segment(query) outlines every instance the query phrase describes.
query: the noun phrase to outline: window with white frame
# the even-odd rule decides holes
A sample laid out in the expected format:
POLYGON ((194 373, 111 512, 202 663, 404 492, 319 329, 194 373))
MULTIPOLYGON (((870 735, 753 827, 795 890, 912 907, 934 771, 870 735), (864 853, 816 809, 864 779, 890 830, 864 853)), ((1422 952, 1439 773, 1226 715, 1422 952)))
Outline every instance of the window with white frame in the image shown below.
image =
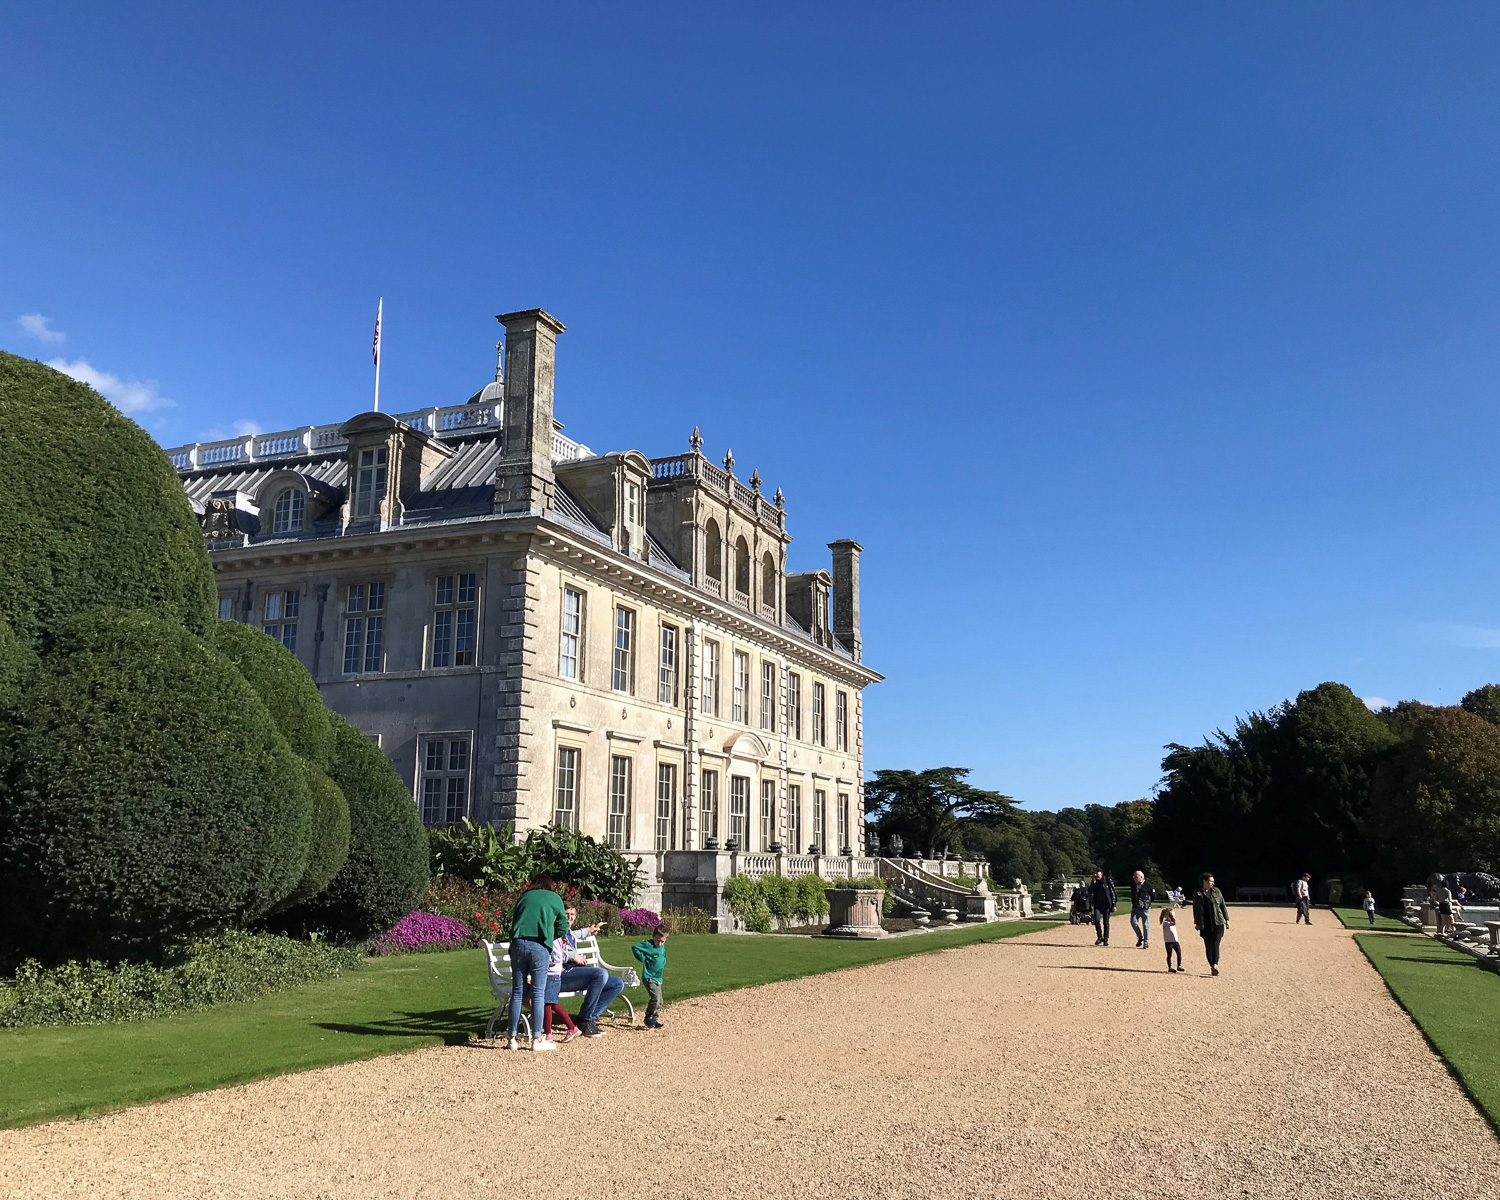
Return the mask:
POLYGON ((643 541, 641 530, 643 522, 641 485, 628 481, 625 486, 625 540, 627 549, 638 552, 643 541))
POLYGON ((435 583, 431 664, 433 668, 474 665, 476 660, 477 614, 477 575, 473 573, 437 576, 435 583))
POLYGON ((789 853, 802 854, 802 824, 801 785, 791 784, 788 788, 788 823, 789 853))
POLYGON ((730 778, 729 811, 729 837, 734 840, 737 848, 743 851, 749 850, 749 812, 750 778, 733 774, 730 778))
POLYGON ((558 746, 557 753, 556 776, 553 822, 558 827, 577 831, 579 818, 579 770, 580 752, 576 747, 558 746))
POLYGON ((828 854, 828 848, 825 842, 826 819, 827 815, 826 809, 827 805, 826 794, 825 790, 817 789, 814 794, 813 815, 813 842, 817 848, 817 852, 821 854, 828 854))
POLYGON ((776 663, 763 661, 761 665, 761 689, 760 728, 773 733, 776 728, 777 670, 776 663))
POLYGON ((738 723, 746 722, 748 711, 749 665, 749 657, 747 653, 736 651, 733 655, 733 676, 732 719, 738 723))
POLYGON ((846 751, 848 747, 848 694, 843 691, 837 691, 836 696, 835 731, 837 751, 846 751))
POLYGON ((719 663, 720 647, 718 642, 705 639, 702 648, 702 688, 701 711, 705 714, 717 717, 719 713, 719 663))
POLYGON ((345 674, 381 672, 384 668, 383 637, 384 628, 385 583, 350 584, 346 594, 344 658, 343 669, 345 674))
POLYGON ((662 851, 676 849, 677 765, 669 763, 659 763, 657 775, 657 794, 655 832, 655 850, 662 851))
POLYGON ((708 838, 718 838, 718 807, 719 775, 716 770, 706 769, 701 772, 700 789, 700 848, 705 848, 704 844, 708 838))
POLYGON ((849 835, 850 825, 850 796, 846 793, 838 793, 838 849, 842 852, 845 847, 850 847, 849 835))
POLYGON ((286 589, 265 594, 263 614, 263 631, 294 653, 297 648, 298 622, 300 611, 300 589, 286 589))
POLYGON ((230 620, 234 619, 235 599, 231 596, 220 596, 218 603, 218 609, 219 619, 224 620, 230 620))
POLYGON ((387 448, 382 446, 360 450, 357 457, 353 512, 354 518, 366 518, 378 515, 385 495, 387 479, 387 448))
POLYGON ((305 495, 299 487, 288 487, 278 494, 273 505, 273 533, 282 534, 302 531, 304 522, 305 508, 305 495))
POLYGON ((635 618, 635 611, 618 605, 615 610, 615 636, 613 656, 613 689, 620 692, 633 692, 633 662, 635 618))
POLYGON ((762 780, 760 791, 760 811, 759 816, 760 838, 759 847, 762 852, 769 851, 771 843, 774 839, 774 819, 776 795, 776 780, 762 780))
POLYGON ((660 631, 659 675, 658 698, 659 703, 674 706, 678 704, 679 689, 678 676, 678 662, 680 638, 680 630, 675 626, 663 624, 660 631))
POLYGON ((788 731, 794 738, 801 740, 802 734, 801 680, 797 673, 787 672, 787 693, 788 731))
POLYGON ((472 734, 467 732, 427 735, 420 739, 418 755, 422 820, 427 826, 442 827, 460 823, 468 814, 472 734))
POLYGON ((585 598, 583 592, 570 587, 564 587, 561 630, 559 674, 564 678, 581 679, 581 652, 584 634, 585 598))
POLYGON ((812 741, 818 745, 826 745, 826 723, 825 719, 826 697, 825 685, 814 681, 813 688, 812 721, 812 741))
POLYGON ((620 850, 631 849, 631 813, 633 761, 629 756, 611 755, 607 821, 607 836, 611 845, 620 850))

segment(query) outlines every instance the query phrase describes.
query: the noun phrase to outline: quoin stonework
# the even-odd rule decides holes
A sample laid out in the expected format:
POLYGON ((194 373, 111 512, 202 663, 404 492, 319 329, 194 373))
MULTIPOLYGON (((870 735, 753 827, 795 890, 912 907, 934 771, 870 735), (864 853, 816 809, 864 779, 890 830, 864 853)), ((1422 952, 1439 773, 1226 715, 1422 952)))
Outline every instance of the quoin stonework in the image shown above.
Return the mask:
MULTIPOLYGON (((863 856, 862 689, 882 678, 862 663, 858 542, 834 541, 825 568, 789 574, 787 516, 781 491, 766 496, 758 473, 739 479, 731 453, 711 462, 695 429, 684 454, 652 459, 635 450, 599 453, 565 436, 554 414, 554 363, 561 323, 540 309, 504 314, 497 377, 462 404, 394 414, 364 412, 346 421, 168 450, 202 521, 218 583, 221 616, 254 624, 282 642, 310 670, 328 703, 376 740, 409 782, 424 823, 442 827, 468 816, 527 829, 556 822, 647 857, 649 892, 670 881, 673 852, 846 858, 863 856)), ((682 864, 684 892, 701 867, 682 864)))

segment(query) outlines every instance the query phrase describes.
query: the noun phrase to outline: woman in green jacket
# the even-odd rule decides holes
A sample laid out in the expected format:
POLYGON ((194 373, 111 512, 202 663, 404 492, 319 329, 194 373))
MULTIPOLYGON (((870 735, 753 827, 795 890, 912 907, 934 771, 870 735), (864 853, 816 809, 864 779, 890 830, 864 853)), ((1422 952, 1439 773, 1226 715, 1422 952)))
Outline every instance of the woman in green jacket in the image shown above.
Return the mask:
POLYGON ((1204 941, 1206 955, 1213 976, 1219 975, 1220 942, 1229 925, 1224 897, 1215 884, 1214 876, 1206 871, 1200 879, 1200 891, 1193 897, 1193 908, 1195 925, 1204 941))
POLYGON ((511 918, 509 954, 512 971, 512 987, 510 1000, 508 1049, 518 1049, 517 1034, 527 977, 531 978, 532 1051, 554 1050, 556 1044, 543 1035, 542 1022, 546 1006, 547 974, 554 939, 566 937, 569 931, 565 908, 549 875, 541 874, 517 900, 511 918))

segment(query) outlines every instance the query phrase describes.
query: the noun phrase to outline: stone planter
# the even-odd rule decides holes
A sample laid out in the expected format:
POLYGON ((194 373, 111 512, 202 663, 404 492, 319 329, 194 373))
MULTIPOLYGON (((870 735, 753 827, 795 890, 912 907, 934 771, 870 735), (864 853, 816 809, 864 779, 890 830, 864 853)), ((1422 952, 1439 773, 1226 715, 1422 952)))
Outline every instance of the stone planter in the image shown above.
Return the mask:
POLYGON ((830 906, 829 926, 824 935, 830 937, 864 939, 877 939, 889 936, 881 926, 882 906, 885 894, 883 889, 858 889, 843 887, 830 887, 824 890, 830 906))

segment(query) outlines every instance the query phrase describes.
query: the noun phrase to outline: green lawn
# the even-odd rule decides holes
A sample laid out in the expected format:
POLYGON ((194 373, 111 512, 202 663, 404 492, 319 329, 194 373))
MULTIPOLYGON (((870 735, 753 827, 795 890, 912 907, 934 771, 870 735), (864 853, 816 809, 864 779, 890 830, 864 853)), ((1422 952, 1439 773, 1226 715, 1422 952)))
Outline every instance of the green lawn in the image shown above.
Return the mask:
POLYGON ((1488 1118, 1500 1129, 1500 1039, 1495 1034, 1500 1025, 1500 975, 1485 968, 1467 955, 1429 939, 1367 932, 1354 938, 1400 1002, 1488 1118))
MULTIPOLYGON (((482 950, 375 959, 343 977, 250 1002, 150 1021, 83 1027, 53 1027, 0 1031, 0 1127, 59 1117, 93 1115, 117 1107, 284 1073, 443 1043, 457 1044, 482 1033, 492 1009, 482 950)), ((1035 923, 1011 921, 870 942, 714 935, 672 937, 668 944, 667 1001, 831 971, 924 952, 997 940, 1037 930, 1035 923)), ((628 938, 602 939, 606 960, 619 965, 631 963, 628 938)), ((645 1003, 643 988, 629 994, 638 1007, 645 1003)))
MULTIPOLYGON (((1336 907, 1332 910, 1346 928, 1368 931, 1371 927, 1367 916, 1362 908, 1346 907, 1336 907)), ((1395 918, 1377 913, 1374 929, 1387 931, 1414 932, 1411 928, 1395 918)))

